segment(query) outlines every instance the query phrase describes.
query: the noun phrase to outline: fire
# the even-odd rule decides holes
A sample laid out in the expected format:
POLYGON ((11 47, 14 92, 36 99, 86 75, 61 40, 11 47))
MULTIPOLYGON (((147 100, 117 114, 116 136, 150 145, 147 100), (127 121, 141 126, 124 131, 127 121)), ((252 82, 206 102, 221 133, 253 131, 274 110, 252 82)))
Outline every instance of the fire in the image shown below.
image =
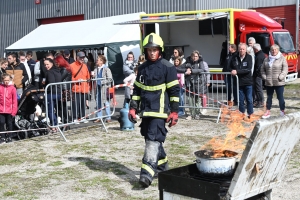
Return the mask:
POLYGON ((219 136, 213 138, 200 148, 202 150, 211 150, 215 153, 211 157, 215 158, 222 157, 232 157, 227 152, 226 156, 224 153, 227 150, 240 153, 239 154, 240 157, 245 148, 245 144, 247 140, 246 133, 252 132, 256 121, 260 119, 264 112, 262 109, 258 111, 249 118, 237 110, 231 110, 230 107, 222 106, 221 109, 222 113, 221 118, 221 123, 225 123, 229 129, 229 131, 225 137, 219 136))

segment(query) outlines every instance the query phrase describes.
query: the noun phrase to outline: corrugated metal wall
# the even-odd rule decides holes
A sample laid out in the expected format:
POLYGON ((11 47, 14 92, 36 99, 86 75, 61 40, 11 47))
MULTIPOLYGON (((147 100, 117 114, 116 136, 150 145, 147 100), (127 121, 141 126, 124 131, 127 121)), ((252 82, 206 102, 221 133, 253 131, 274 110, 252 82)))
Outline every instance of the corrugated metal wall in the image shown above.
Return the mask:
POLYGON ((296 3, 296 0, 283 0, 285 1, 279 0, 195 0, 195 9, 211 9, 230 8, 234 8, 245 9, 263 7, 281 6, 286 5, 291 5, 296 3))
MULTIPOLYGON (((53 0, 41 0, 41 5, 35 5, 35 0, 0 0, 0 58, 4 54, 4 49, 24 36, 36 28, 38 25, 37 19, 84 14, 85 19, 91 19, 131 13, 141 12, 152 13, 163 12, 182 11, 202 9, 212 9, 233 7, 236 8, 247 8, 282 5, 295 4, 295 0, 287 0, 283 1, 275 0, 211 0, 132 0, 53 0)), ((48 38, 53 40, 56 38, 48 38)))
MULTIPOLYGON (((36 5, 34 0, 0 0, 0 57, 2 57, 5 48, 17 41, 30 32, 35 29, 38 25, 37 19, 84 14, 85 19, 91 19, 111 16, 125 14, 141 12, 143 11, 147 13, 160 12, 184 11, 190 9, 190 0, 186 1, 180 0, 104 0, 41 0, 41 5, 36 5)), ((53 40, 56 38, 48 38, 53 40)))

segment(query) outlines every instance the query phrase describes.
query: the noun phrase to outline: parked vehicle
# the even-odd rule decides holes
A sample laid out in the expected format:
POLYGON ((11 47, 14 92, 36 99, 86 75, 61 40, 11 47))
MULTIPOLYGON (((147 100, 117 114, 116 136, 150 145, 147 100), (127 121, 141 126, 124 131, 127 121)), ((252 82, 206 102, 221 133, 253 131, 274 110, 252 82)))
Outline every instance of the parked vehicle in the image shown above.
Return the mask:
MULTIPOLYGON (((225 41, 225 47, 232 43, 239 44, 240 42, 247 43, 249 37, 254 37, 261 46, 264 53, 268 56, 271 45, 276 44, 280 45, 280 50, 287 59, 289 72, 286 78, 286 82, 296 80, 298 75, 297 68, 298 63, 297 54, 291 36, 288 30, 282 28, 282 25, 265 15, 254 10, 234 9, 229 8, 227 9, 205 10, 201 10, 181 12, 157 13, 147 14, 141 14, 139 20, 120 23, 117 24, 141 24, 141 37, 144 38, 148 33, 155 32, 160 35, 165 43, 165 58, 169 59, 173 52, 173 48, 179 46, 183 48, 186 57, 190 55, 193 50, 199 50, 205 60, 208 64, 211 72, 221 72, 222 68, 219 62, 222 45, 225 41)), ((212 83, 223 82, 223 75, 214 75, 212 78, 212 83)))

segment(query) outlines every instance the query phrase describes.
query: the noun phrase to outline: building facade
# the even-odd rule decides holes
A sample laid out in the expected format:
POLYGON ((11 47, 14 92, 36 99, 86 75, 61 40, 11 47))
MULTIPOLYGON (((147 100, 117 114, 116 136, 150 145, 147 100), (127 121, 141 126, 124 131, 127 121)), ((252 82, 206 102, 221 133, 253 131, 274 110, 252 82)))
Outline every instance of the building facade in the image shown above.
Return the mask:
MULTIPOLYGON (((4 49, 20 39, 29 33, 41 24, 53 23, 71 21, 92 19, 139 12, 154 13, 180 11, 227 8, 240 8, 242 9, 255 8, 268 15, 268 7, 284 7, 286 6, 295 7, 296 0, 287 0, 283 1, 275 0, 251 0, 253 1, 245 0, 162 0, 101 0, 45 0, 0 0, 0 55, 1 58, 4 54, 4 49)), ((273 16, 284 18, 286 13, 278 13, 278 15, 273 16)), ((86 31, 93 31, 92 26, 90 30, 86 31)), ((294 34, 290 29, 290 33, 294 34)), ((56 38, 48 38, 53 40, 56 38)))

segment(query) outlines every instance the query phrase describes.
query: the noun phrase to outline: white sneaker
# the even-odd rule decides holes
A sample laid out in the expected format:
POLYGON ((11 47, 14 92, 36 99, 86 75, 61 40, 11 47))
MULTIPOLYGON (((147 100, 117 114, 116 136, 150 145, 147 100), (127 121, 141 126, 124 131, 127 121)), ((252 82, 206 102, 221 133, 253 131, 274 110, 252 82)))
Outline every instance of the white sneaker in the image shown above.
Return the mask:
POLYGON ((195 115, 195 119, 198 120, 200 119, 200 116, 199 115, 195 115))
POLYGON ((280 116, 285 116, 285 111, 283 110, 280 111, 280 116))
POLYGON ((207 114, 207 109, 200 109, 200 113, 203 115, 207 114))
POLYGON ((191 120, 193 118, 189 115, 190 116, 186 117, 186 120, 191 120))
POLYGON ((89 121, 85 119, 84 119, 80 122, 86 123, 90 122, 89 121))
POLYGON ((57 120, 58 124, 61 124, 62 123, 61 118, 62 117, 58 117, 57 120))
POLYGON ((79 121, 80 120, 74 120, 75 125, 76 124, 80 124, 79 121))

